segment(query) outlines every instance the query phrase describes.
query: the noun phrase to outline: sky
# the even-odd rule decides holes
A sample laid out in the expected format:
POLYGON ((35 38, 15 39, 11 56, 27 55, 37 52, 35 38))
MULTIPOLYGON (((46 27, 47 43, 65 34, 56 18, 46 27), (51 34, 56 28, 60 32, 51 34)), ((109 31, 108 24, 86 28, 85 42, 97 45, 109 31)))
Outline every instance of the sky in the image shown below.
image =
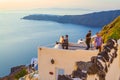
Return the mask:
POLYGON ((29 9, 44 8, 81 8, 86 9, 101 10, 109 10, 120 9, 120 0, 0 0, 0 10, 24 10, 29 9))

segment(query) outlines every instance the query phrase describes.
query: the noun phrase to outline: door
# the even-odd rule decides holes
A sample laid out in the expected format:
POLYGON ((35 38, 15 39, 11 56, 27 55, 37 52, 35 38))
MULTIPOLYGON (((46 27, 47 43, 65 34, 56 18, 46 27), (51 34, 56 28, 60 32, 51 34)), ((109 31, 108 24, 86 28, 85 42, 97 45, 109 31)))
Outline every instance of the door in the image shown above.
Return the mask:
POLYGON ((64 75, 64 69, 58 68, 56 68, 56 80, 58 79, 58 75, 64 75))

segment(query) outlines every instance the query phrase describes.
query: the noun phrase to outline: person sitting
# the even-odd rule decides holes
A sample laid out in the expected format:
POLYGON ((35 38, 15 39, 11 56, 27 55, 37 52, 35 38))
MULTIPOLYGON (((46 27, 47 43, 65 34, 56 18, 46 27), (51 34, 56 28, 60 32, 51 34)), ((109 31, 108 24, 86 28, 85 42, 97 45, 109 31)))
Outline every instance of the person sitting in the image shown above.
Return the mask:
POLYGON ((83 39, 80 39, 80 41, 79 39, 77 43, 80 44, 84 44, 84 43, 83 39))
POLYGON ((85 41, 83 39, 79 39, 77 43, 79 46, 83 48, 86 47, 85 41))
POLYGON ((62 49, 62 45, 58 42, 57 41, 54 47, 56 49, 62 49))

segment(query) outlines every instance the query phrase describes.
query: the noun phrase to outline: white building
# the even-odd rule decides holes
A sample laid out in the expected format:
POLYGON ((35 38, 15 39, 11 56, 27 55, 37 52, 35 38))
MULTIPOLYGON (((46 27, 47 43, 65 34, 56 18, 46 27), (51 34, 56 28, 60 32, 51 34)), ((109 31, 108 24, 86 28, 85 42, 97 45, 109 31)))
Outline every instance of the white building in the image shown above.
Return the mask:
MULTIPOLYGON (((49 48, 41 47, 43 48, 38 48, 38 66, 39 76, 40 76, 39 80, 57 80, 58 75, 61 74, 61 75, 64 74, 71 74, 74 69, 75 71, 76 67, 75 63, 79 61, 90 61, 91 56, 93 56, 97 55, 98 51, 94 50, 65 50, 59 49, 49 48)), ((106 75, 106 80, 119 80, 120 74, 120 55, 119 57, 120 52, 119 50, 118 52, 118 57, 114 60, 109 69, 108 73, 106 75)), ((94 75, 88 75, 88 76, 87 80, 94 80, 94 75)), ((120 50, 120 46, 119 49, 120 50)))

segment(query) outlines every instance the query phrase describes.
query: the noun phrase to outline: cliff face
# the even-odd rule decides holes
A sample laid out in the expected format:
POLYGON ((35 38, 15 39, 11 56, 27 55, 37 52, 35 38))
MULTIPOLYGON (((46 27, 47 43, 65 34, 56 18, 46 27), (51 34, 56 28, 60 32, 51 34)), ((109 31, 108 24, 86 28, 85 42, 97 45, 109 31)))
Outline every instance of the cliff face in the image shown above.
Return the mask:
POLYGON ((116 10, 112 11, 108 11, 98 12, 88 14, 80 15, 66 15, 62 16, 54 15, 49 15, 37 14, 26 16, 22 19, 33 20, 41 20, 48 21, 52 21, 60 23, 66 23, 73 24, 82 25, 94 27, 101 27, 109 23, 114 20, 114 19, 120 15, 120 10, 116 10))
POLYGON ((103 27, 103 28, 100 32, 101 36, 102 34, 103 39, 105 42, 109 39, 112 38, 117 40, 120 39, 120 16, 117 17, 117 18, 107 25, 103 27))
POLYGON ((27 74, 26 68, 27 69, 25 65, 21 65, 19 66, 18 66, 11 68, 11 73, 9 75, 2 78, 0 78, 0 80, 17 80, 18 78, 23 76, 27 74))

